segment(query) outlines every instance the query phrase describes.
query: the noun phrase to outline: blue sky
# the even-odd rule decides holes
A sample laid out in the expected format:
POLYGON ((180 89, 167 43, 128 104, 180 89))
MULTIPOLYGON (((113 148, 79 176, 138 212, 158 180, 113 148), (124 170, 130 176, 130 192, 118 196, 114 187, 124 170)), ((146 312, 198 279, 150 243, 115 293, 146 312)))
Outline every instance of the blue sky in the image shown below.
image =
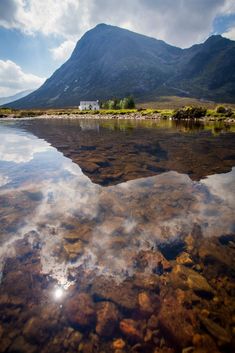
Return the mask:
POLYGON ((69 57, 77 41, 87 30, 102 22, 119 26, 163 40, 171 44, 185 48, 205 40, 212 34, 220 34, 231 39, 235 40, 235 0, 118 0, 89 0, 0 0, 0 97, 11 95, 23 90, 37 88, 69 57))

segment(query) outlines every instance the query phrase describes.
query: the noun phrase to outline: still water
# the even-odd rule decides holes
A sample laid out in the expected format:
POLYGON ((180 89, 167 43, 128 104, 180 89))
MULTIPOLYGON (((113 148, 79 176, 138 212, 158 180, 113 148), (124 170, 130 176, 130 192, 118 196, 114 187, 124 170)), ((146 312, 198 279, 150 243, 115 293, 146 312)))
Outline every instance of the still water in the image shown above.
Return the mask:
POLYGON ((235 137, 233 126, 161 122, 109 120, 35 120, 0 122, 0 352, 100 352, 147 352, 160 353, 189 352, 199 353, 234 352, 235 318, 235 219, 235 137))

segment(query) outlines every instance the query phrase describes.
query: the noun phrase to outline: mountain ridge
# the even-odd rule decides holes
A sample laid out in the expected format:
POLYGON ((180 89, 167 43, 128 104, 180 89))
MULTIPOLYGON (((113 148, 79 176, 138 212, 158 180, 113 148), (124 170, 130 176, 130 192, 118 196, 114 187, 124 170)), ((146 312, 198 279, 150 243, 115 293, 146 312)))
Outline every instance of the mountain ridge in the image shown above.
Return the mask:
POLYGON ((0 97, 0 105, 3 104, 5 104, 10 103, 26 96, 27 95, 28 95, 34 91, 33 89, 27 89, 29 90, 24 90, 17 93, 13 95, 4 97, 0 97))
POLYGON ((184 96, 230 102, 235 102, 235 42, 218 35, 209 37, 204 43, 194 45, 190 48, 182 49, 168 44, 163 41, 114 26, 104 24, 100 24, 85 33, 77 43, 69 59, 59 68, 53 74, 40 88, 27 96, 10 104, 14 108, 48 108, 72 106, 78 106, 81 100, 103 100, 115 97, 121 98, 128 95, 133 95, 137 101, 145 101, 152 100, 155 96, 176 94, 184 96))

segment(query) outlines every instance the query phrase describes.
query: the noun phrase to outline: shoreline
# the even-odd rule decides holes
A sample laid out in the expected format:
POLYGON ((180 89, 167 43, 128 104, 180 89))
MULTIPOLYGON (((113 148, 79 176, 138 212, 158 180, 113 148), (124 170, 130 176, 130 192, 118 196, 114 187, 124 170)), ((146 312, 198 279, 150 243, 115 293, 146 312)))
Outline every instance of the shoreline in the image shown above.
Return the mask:
POLYGON ((112 119, 121 120, 138 120, 136 121, 145 120, 154 120, 158 121, 162 120, 187 121, 198 121, 207 123, 214 122, 222 122, 228 124, 235 124, 235 119, 230 117, 214 117, 212 116, 200 118, 174 119, 170 116, 164 117, 160 114, 156 113, 148 114, 130 113, 122 114, 94 114, 84 113, 76 114, 70 113, 64 114, 42 114, 22 117, 11 114, 7 116, 0 117, 0 121, 24 120, 45 119, 66 119, 77 120, 81 119, 98 120, 114 120, 112 119))

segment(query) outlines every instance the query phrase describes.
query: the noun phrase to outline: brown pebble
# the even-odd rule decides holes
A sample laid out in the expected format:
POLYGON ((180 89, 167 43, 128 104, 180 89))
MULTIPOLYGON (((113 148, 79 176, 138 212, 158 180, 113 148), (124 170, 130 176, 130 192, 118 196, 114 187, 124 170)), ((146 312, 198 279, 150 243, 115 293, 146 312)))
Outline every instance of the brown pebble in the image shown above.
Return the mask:
POLYGON ((197 346, 201 345, 202 341, 202 336, 200 334, 196 334, 193 336, 193 340, 192 341, 194 346, 199 347, 197 346))
POLYGON ((113 341, 113 348, 116 349, 123 349, 125 346, 126 345, 124 340, 120 338, 121 339, 115 339, 117 340, 113 341))
POLYGON ((151 330, 147 329, 146 332, 144 339, 145 342, 148 342, 152 340, 153 332, 151 330))
POLYGON ((159 321, 157 316, 153 315, 149 318, 147 325, 150 329, 156 329, 158 326, 159 321))
POLYGON ((153 308, 150 297, 149 297, 148 293, 144 292, 140 293, 139 293, 138 297, 138 301, 140 309, 142 312, 151 313, 153 310, 153 308))
POLYGON ((204 317, 208 317, 210 313, 207 309, 203 309, 201 312, 201 315, 204 317))
POLYGON ((72 298, 67 301, 64 307, 65 313, 68 319, 72 324, 76 324, 82 326, 88 326, 94 323, 96 314, 95 311, 94 304, 91 297, 88 294, 84 293, 79 293, 75 295, 72 298))
POLYGON ((137 322, 131 319, 123 319, 120 323, 120 329, 124 335, 125 335, 130 339, 137 341, 142 340, 143 338, 143 333, 140 327, 139 322, 137 322))

